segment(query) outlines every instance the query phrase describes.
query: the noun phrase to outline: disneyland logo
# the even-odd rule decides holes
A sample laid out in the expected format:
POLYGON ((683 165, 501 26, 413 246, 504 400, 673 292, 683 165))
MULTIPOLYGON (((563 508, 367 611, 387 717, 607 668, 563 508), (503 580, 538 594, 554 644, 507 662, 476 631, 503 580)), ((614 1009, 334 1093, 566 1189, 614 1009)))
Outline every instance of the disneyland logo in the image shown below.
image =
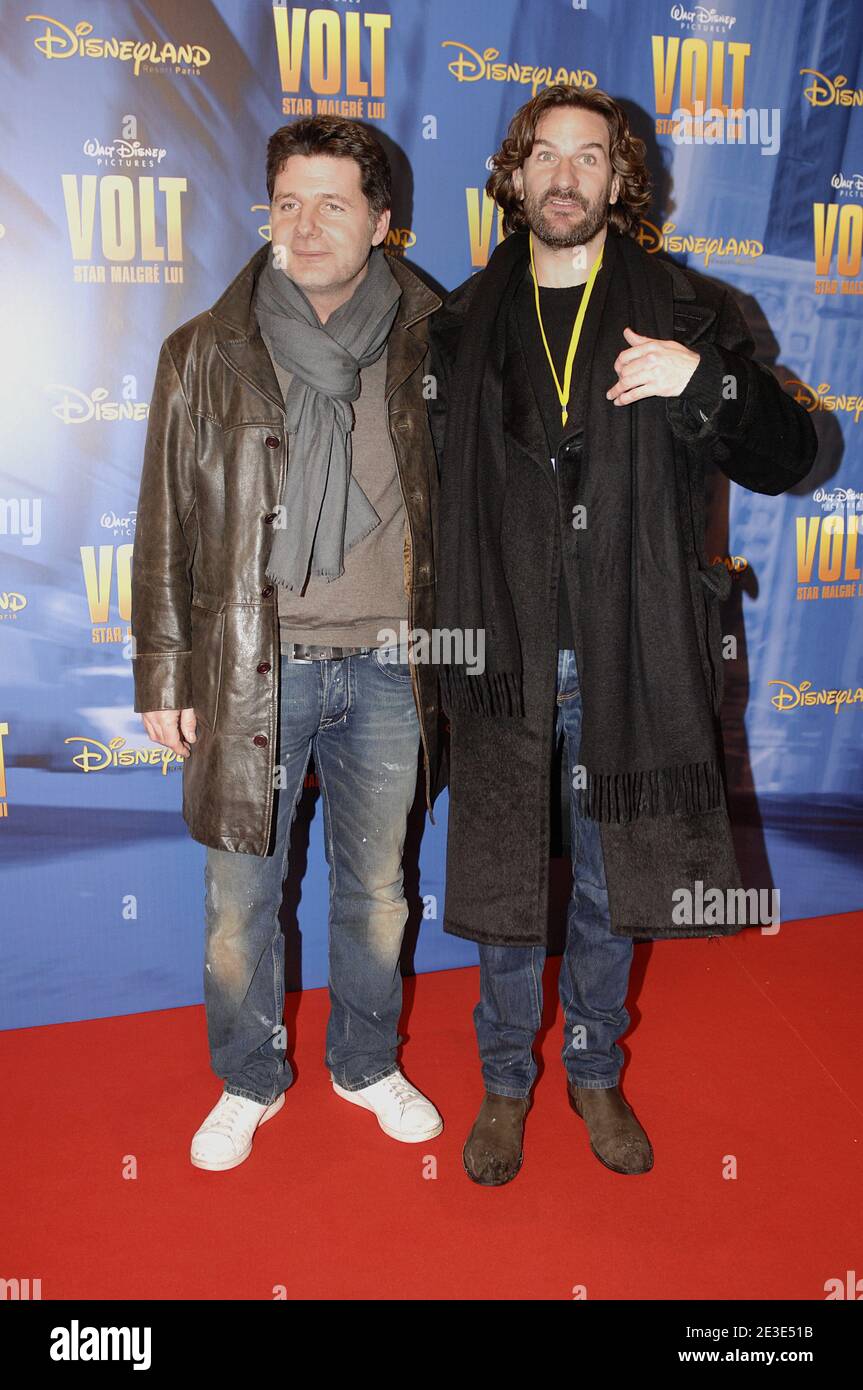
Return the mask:
POLYGON ((785 712, 798 708, 820 706, 832 707, 836 716, 842 707, 863 702, 863 688, 829 689, 815 690, 810 681, 804 681, 798 686, 784 680, 769 680, 767 685, 781 687, 771 698, 771 703, 778 711, 785 712))
POLYGON ((728 555, 717 555, 712 558, 711 564, 723 564, 730 574, 735 575, 743 574, 748 568, 748 561, 745 557, 728 555))
POLYGON ((101 528, 112 530, 114 536, 121 535, 131 538, 136 524, 137 510, 132 510, 127 517, 118 517, 114 511, 103 513, 100 519, 101 528))
POLYGON ((837 488, 829 491, 819 488, 813 494, 813 500, 821 505, 823 511, 830 512, 837 512, 841 510, 848 510, 858 513, 863 512, 863 492, 858 492, 851 488, 837 488))
POLYGON ((12 591, 0 591, 0 620, 14 618, 27 604, 27 599, 23 594, 12 591))
POLYGON ((126 748, 126 739, 120 736, 113 738, 106 744, 84 736, 72 736, 65 739, 64 744, 79 743, 83 745, 83 749, 72 757, 72 762, 86 773, 101 771, 109 768, 139 766, 160 766, 162 775, 166 775, 169 765, 182 765, 184 758, 165 747, 155 746, 140 748, 126 748))
POLYGON ((554 68, 509 61, 498 62, 500 51, 495 48, 484 49, 481 53, 458 41, 443 41, 441 47, 452 47, 458 50, 457 54, 447 65, 448 72, 459 82, 474 82, 484 80, 500 82, 514 82, 530 86, 532 96, 539 88, 560 84, 589 89, 597 86, 597 75, 587 70, 569 70, 562 67, 554 68))
POLYGON ((417 239, 416 235, 410 228, 395 228, 391 227, 385 235, 383 246, 402 251, 415 247, 417 239))
POLYGON ((94 420, 101 422, 115 422, 123 420, 141 421, 148 418, 149 403, 129 399, 122 402, 109 401, 107 388, 96 388, 89 394, 67 385, 50 384, 44 388, 46 392, 60 393, 60 398, 51 408, 51 413, 67 425, 79 425, 94 420))
MULTIPOLYGON (((413 248, 417 241, 416 233, 411 228, 398 228, 390 227, 386 233, 383 245, 391 250, 401 252, 413 248)), ((276 268, 286 269, 286 262, 284 248, 277 245, 273 251, 273 263, 276 268)), ((268 221, 258 226, 258 233, 264 241, 271 241, 271 225, 268 221)), ((269 205, 258 204, 251 207, 251 212, 264 211, 269 212, 269 205)))
POLYGON ((139 76, 143 65, 153 68, 171 66, 176 72, 188 68, 202 68, 210 62, 210 53, 206 48, 194 43, 176 44, 169 42, 160 44, 154 39, 147 40, 92 37, 93 25, 86 21, 80 21, 71 28, 60 21, 43 15, 33 14, 25 17, 26 23, 32 20, 45 21, 45 32, 34 39, 34 46, 47 60, 75 58, 112 58, 132 63, 134 76, 139 76))
POLYGON ((800 75, 811 75, 815 80, 804 89, 803 95, 813 108, 834 105, 847 107, 863 105, 863 89, 847 88, 847 76, 838 75, 832 79, 814 69, 800 69, 800 75))
POLYGON ((815 390, 806 383, 796 379, 789 379, 784 383, 784 387, 792 397, 810 413, 817 411, 853 413, 853 423, 857 424, 863 411, 863 395, 830 394, 830 383, 821 383, 815 390))
POLYGON ((152 167, 159 164, 168 152, 163 148, 144 146, 140 141, 119 138, 106 145, 95 139, 84 140, 83 152, 86 156, 94 158, 98 164, 114 167, 152 167))
POLYGON ((649 253, 654 254, 659 251, 704 255, 706 267, 712 257, 732 257, 736 260, 743 258, 755 259, 764 253, 764 244, 754 239, 739 239, 732 237, 708 237, 703 235, 675 233, 675 223, 665 222, 660 229, 647 220, 642 220, 636 238, 640 246, 649 253))
POLYGON ((846 178, 841 172, 833 175, 831 182, 831 187, 837 190, 842 197, 863 197, 863 175, 856 174, 846 178))
POLYGON ((672 20, 690 29, 715 32, 721 30, 729 31, 736 22, 736 16, 719 14, 715 9, 699 5, 690 10, 679 4, 675 4, 671 9, 670 16, 672 20))

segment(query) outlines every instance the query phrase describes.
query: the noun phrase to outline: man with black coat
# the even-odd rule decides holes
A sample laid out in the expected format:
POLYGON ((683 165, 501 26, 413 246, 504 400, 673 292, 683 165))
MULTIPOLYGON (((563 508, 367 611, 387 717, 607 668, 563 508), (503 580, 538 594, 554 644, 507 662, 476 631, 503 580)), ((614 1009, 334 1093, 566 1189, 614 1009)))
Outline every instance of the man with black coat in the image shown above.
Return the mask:
POLYGON ((474 1014, 486 1094, 463 1153, 468 1177, 487 1186, 509 1182, 522 1166, 524 1124, 536 1071, 532 1046, 540 1021, 547 930, 551 767, 557 739, 565 738, 570 766, 573 880, 560 982, 569 1102, 586 1124, 593 1154, 616 1173, 644 1173, 654 1164, 650 1141, 618 1088, 633 940, 727 934, 741 930, 739 921, 699 922, 678 905, 712 889, 732 899, 741 885, 725 805, 718 717, 723 685, 719 603, 731 582, 726 568, 704 557, 704 472, 711 462, 751 491, 777 495, 804 478, 815 458, 816 436, 808 415, 752 357, 754 344, 732 296, 712 280, 645 252, 633 237, 650 197, 643 142, 632 135, 623 109, 605 93, 554 85, 516 112, 486 187, 504 211, 505 237, 485 267, 451 293, 432 322, 432 366, 438 390, 430 412, 441 471, 438 628, 484 635, 484 671, 440 665, 442 701, 450 720, 450 797, 444 930, 480 944, 480 1001, 474 1014))

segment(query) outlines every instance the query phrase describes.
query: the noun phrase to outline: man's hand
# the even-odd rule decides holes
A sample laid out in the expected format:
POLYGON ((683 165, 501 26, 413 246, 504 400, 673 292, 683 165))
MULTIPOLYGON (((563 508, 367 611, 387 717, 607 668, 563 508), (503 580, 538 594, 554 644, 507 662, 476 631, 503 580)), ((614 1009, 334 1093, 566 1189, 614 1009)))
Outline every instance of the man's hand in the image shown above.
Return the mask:
POLYGON ((155 711, 142 714, 142 720, 146 731, 151 740, 165 746, 182 758, 189 757, 191 750, 189 746, 196 741, 196 717, 193 707, 181 710, 155 711))
POLYGON ((681 394, 700 362, 699 354, 674 340, 660 340, 644 336, 627 327, 624 334, 631 346, 621 352, 615 360, 614 367, 619 379, 605 394, 617 407, 650 396, 675 397, 681 394))

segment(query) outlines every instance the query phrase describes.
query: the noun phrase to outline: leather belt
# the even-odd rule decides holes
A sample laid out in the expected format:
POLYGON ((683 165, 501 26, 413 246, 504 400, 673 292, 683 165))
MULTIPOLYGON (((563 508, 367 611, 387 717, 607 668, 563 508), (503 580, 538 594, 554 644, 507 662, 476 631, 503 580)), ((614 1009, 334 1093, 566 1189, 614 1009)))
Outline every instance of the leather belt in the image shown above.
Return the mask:
POLYGON ((352 655, 357 655, 371 652, 375 649, 369 646, 353 647, 332 646, 312 644, 289 643, 283 648, 281 654, 289 661, 309 661, 331 659, 339 659, 352 655))

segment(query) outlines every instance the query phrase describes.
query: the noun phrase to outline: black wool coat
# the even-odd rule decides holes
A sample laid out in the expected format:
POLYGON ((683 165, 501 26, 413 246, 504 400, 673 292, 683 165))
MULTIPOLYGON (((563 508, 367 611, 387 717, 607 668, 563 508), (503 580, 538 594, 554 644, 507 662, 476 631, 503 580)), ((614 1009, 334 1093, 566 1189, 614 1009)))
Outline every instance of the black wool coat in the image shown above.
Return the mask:
MULTIPOLYGON (((524 676, 525 716, 498 719, 456 711, 450 712, 449 809, 444 931, 482 943, 524 945, 547 943, 551 781, 555 730, 557 650, 554 620, 560 565, 572 606, 577 592, 571 552, 563 541, 573 505, 565 484, 574 466, 591 466, 581 455, 581 430, 563 437, 553 466, 518 327, 510 326, 504 365, 504 428, 507 475, 500 546, 518 630, 524 676)), ((710 565, 705 555, 704 469, 713 462, 732 480, 753 491, 775 496, 801 480, 813 465, 818 442, 809 415, 782 388, 772 373, 753 359, 754 343, 731 293, 707 277, 645 252, 634 240, 607 229, 636 275, 648 277, 659 315, 657 338, 678 340, 699 353, 701 361, 682 396, 667 399, 649 443, 657 467, 673 470, 679 527, 691 578, 684 602, 690 603, 698 637, 701 685, 718 743, 723 677, 719 604, 731 579, 723 564, 710 565), (739 384, 736 400, 723 397, 723 377, 734 376, 739 384)), ((676 923, 672 917, 675 890, 688 889, 697 901, 698 885, 727 892, 741 887, 724 796, 719 808, 702 813, 638 817, 625 823, 600 822, 613 933, 638 939, 730 935, 740 930, 740 921, 676 923)), ((442 460, 447 407, 460 387, 453 370, 461 332, 470 332, 472 300, 484 272, 479 271, 451 293, 431 322, 431 367, 438 392, 429 410, 438 460, 442 460)), ((619 407, 634 413, 633 431, 645 426, 639 402, 619 407)), ((668 622, 690 621, 689 615, 668 612, 668 622)), ((576 359, 576 373, 591 366, 576 359)))

